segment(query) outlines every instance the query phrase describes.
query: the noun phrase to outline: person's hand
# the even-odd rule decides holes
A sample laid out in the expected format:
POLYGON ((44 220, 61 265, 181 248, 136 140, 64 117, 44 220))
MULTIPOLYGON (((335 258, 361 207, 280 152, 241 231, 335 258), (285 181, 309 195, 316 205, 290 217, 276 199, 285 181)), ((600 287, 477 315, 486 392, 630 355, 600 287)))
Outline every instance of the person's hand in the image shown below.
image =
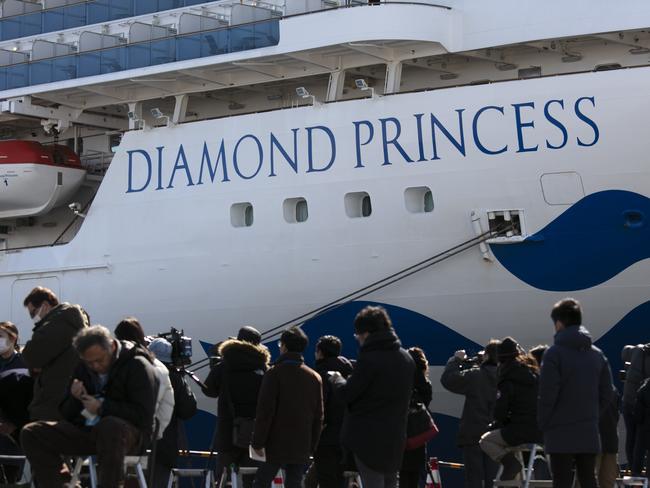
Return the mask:
POLYGON ((455 357, 460 360, 463 361, 466 359, 467 359, 466 351, 464 350, 459 350, 454 353, 454 357, 455 357))
POLYGON ((101 401, 94 397, 89 395, 84 395, 81 400, 85 409, 89 412, 93 414, 98 415, 102 405, 101 401))
POLYGON ((15 425, 14 425, 10 422, 0 422, 0 434, 7 435, 7 436, 12 434, 16 429, 15 425))
POLYGON ((77 399, 83 401, 83 396, 87 396, 87 392, 82 382, 78 379, 74 379, 71 385, 70 391, 72 396, 77 399))

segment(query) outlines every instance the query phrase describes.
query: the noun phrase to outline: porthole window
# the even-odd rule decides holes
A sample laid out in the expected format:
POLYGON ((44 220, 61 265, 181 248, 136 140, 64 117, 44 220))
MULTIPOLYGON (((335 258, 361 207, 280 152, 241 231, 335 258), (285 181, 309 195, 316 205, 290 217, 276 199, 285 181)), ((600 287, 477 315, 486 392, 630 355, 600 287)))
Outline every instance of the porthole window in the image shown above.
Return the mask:
POLYGON ((289 223, 298 223, 305 222, 308 218, 308 207, 306 199, 302 197, 286 199, 283 204, 283 213, 285 221, 289 223))
POLYGON ((405 205, 407 210, 412 213, 429 213, 433 211, 434 207, 434 203, 432 193, 429 187, 422 186, 420 187, 411 187, 406 189, 404 193, 405 205))
POLYGON ((254 213, 252 204, 249 202, 244 202, 240 203, 232 204, 230 212, 231 224, 234 227, 249 227, 253 225, 254 219, 254 213))
POLYGON ((346 215, 351 218, 368 217, 372 214, 372 204, 370 196, 367 192, 353 192, 345 195, 344 200, 346 215))

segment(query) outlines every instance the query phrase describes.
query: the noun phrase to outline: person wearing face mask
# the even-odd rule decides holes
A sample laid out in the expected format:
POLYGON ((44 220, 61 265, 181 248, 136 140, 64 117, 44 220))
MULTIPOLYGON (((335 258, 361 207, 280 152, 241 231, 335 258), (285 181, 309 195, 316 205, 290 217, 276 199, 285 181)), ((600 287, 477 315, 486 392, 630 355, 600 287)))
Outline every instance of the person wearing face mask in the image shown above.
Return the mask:
POLYGON ((35 287, 24 300, 24 305, 34 323, 32 338, 26 344, 23 351, 24 360, 35 378, 33 399, 29 407, 30 420, 60 420, 59 406, 63 399, 69 379, 78 361, 78 357, 72 345, 72 339, 81 330, 89 325, 88 315, 80 306, 67 303, 60 303, 56 295, 49 289, 42 287, 35 287))
MULTIPOLYGON (((12 322, 0 322, 0 392, 3 392, 0 396, 0 454, 9 455, 17 455, 21 453, 18 443, 20 429, 28 422, 27 409, 32 397, 33 382, 29 375, 27 367, 19 351, 18 342, 18 330, 12 322)), ((0 465, 0 483, 15 483, 20 476, 20 465, 0 465)))

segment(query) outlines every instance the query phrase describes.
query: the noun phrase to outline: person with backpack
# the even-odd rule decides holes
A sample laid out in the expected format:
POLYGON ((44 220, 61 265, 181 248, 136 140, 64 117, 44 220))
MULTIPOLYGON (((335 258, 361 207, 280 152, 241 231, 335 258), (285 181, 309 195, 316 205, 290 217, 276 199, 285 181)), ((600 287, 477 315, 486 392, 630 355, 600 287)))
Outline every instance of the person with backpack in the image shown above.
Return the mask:
POLYGON ((646 477, 650 478, 650 378, 647 378, 642 384, 637 393, 635 405, 634 416, 635 425, 637 433, 637 447, 635 450, 635 456, 631 464, 632 476, 641 477, 643 469, 645 463, 645 469, 646 477))
MULTIPOLYGON (((240 329, 236 339, 228 339, 219 344, 216 352, 218 358, 205 381, 205 388, 201 388, 205 395, 212 398, 218 398, 218 414, 213 448, 218 454, 215 470, 217 482, 223 477, 224 469, 232 464, 239 466, 250 464, 247 445, 237 445, 235 437, 235 420, 241 425, 241 418, 250 424, 255 417, 259 392, 265 372, 269 369, 270 354, 267 348, 261 344, 261 334, 253 327, 247 326, 240 329)), ((248 486, 251 480, 246 477, 243 482, 248 486)))
MULTIPOLYGON (((410 405, 411 408, 423 405, 428 409, 433 397, 433 392, 431 383, 428 377, 429 368, 428 361, 424 352, 421 348, 416 347, 412 347, 407 350, 415 363, 416 366, 414 374, 413 387, 410 405)), ((405 450, 399 475, 399 484, 400 488, 418 488, 421 475, 425 470, 427 461, 426 448, 426 444, 414 449, 405 450)))
POLYGON ((646 378, 650 377, 650 343, 646 344, 639 344, 633 347, 627 349, 630 363, 626 371, 623 392, 623 405, 622 409, 626 430, 626 437, 625 448, 629 466, 631 467, 635 458, 641 454, 637 451, 641 448, 637 440, 641 440, 637 434, 636 430, 637 424, 635 416, 635 406, 638 391, 646 378))
POLYGON ((323 387, 324 425, 317 449, 314 454, 314 465, 316 472, 316 480, 320 488, 339 488, 343 485, 344 457, 340 441, 340 435, 346 406, 340 390, 353 370, 353 366, 350 360, 340 355, 342 347, 341 339, 331 335, 327 335, 320 338, 316 344, 315 359, 316 357, 315 370, 321 377, 323 387))

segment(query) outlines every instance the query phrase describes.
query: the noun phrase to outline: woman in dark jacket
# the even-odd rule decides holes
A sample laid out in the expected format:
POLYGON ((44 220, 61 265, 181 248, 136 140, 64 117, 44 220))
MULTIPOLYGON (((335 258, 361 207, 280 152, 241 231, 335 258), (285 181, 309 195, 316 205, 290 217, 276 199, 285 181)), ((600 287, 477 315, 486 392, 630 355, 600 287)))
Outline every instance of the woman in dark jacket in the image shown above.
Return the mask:
POLYGON ((498 393, 494 413, 494 425, 495 429, 483 435, 480 442, 481 448, 494 460, 502 463, 503 469, 501 480, 512 480, 523 468, 510 448, 524 444, 540 442, 542 437, 537 425, 536 415, 539 373, 539 367, 536 360, 524 352, 516 342, 510 337, 503 339, 498 347, 499 368, 498 373, 498 393))
MULTIPOLYGON (((15 325, 10 322, 0 322, 0 454, 11 455, 21 454, 18 444, 20 430, 29 421, 27 409, 32 399, 33 389, 33 380, 29 375, 27 367, 19 351, 18 340, 18 331, 15 325)), ((19 476, 20 467, 13 465, 0 465, 0 483, 14 483, 19 476)))
MULTIPOLYGON (((423 404, 428 407, 432 400, 432 386, 428 376, 428 361, 423 350, 417 347, 408 348, 408 352, 414 360, 416 367, 414 374, 414 381, 410 407, 414 407, 418 404, 423 404)), ((423 472, 427 461, 426 456, 426 444, 420 447, 415 449, 405 451, 399 476, 399 484, 400 488, 417 488, 419 485, 420 476, 423 472)))

